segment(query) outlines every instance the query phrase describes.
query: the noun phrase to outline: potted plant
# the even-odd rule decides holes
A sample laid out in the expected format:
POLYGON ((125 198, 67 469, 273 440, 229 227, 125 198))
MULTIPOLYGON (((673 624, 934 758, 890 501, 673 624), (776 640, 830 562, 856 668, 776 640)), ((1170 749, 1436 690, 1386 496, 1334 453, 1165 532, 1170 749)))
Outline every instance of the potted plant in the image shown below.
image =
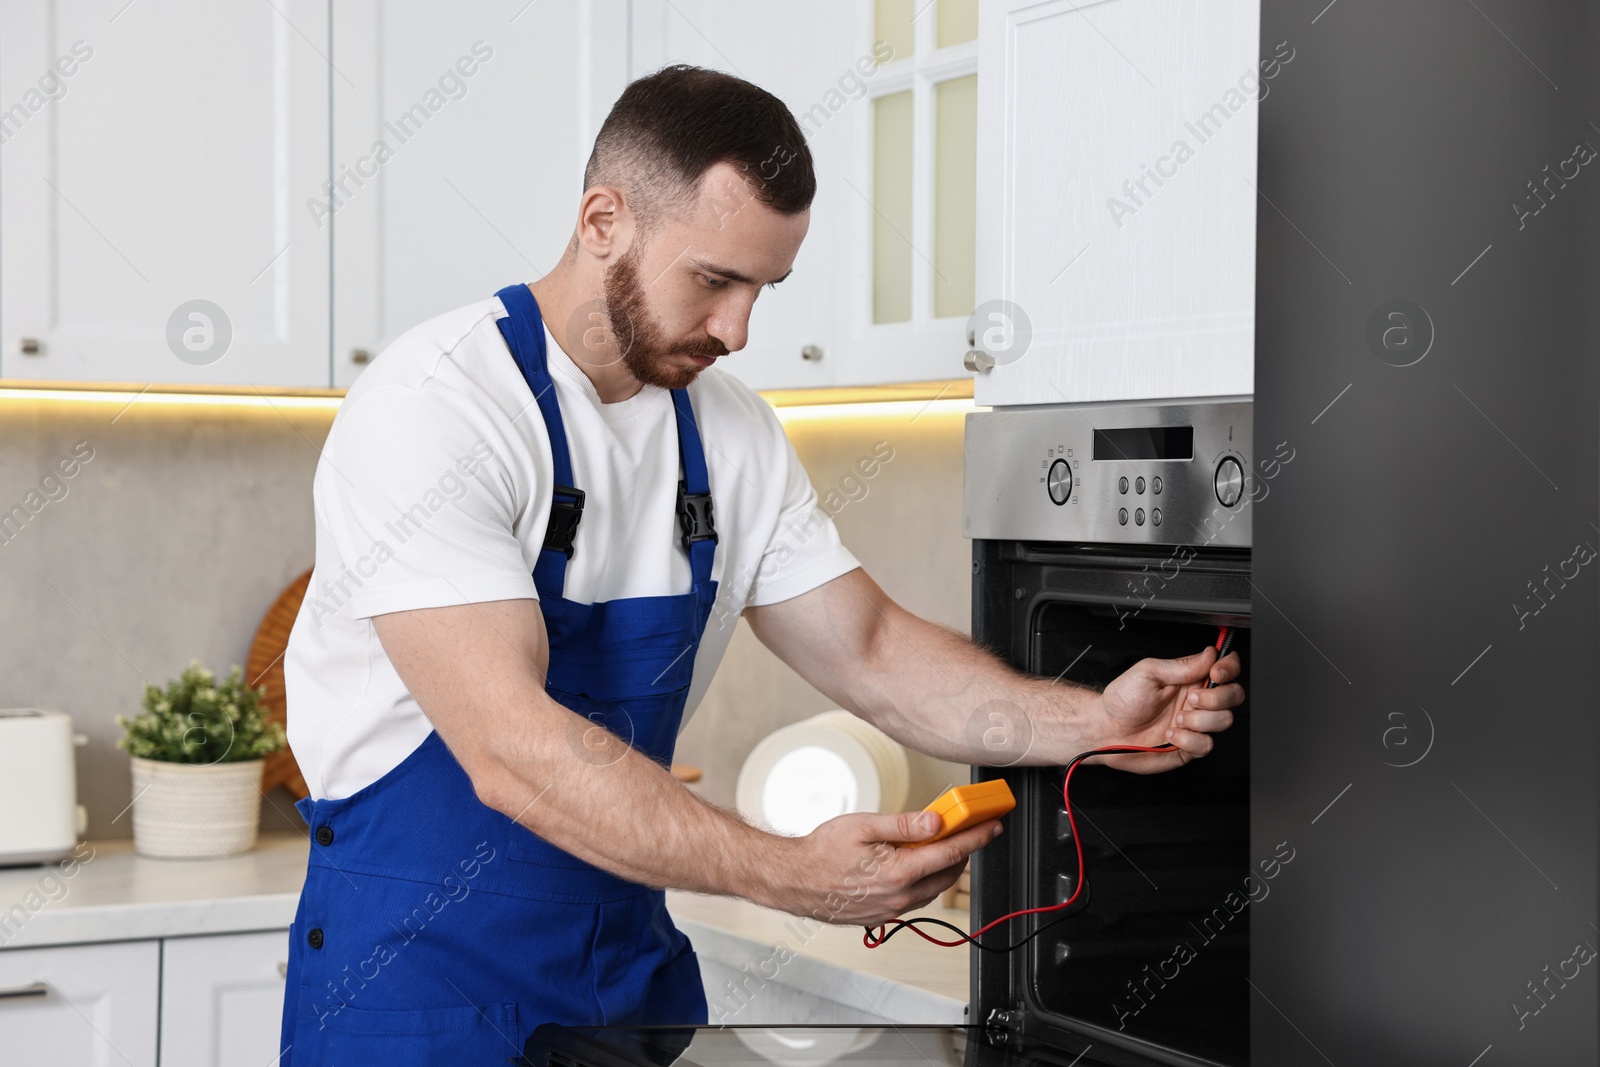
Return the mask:
POLYGON ((117 743, 132 756, 134 838, 136 851, 142 855, 167 858, 222 856, 245 851, 254 845, 258 831, 260 786, 264 757, 284 748, 286 741, 282 728, 262 711, 262 691, 245 685, 241 668, 235 666, 227 679, 218 684, 213 673, 194 661, 164 690, 154 685, 146 685, 141 715, 116 717, 126 734, 117 743))

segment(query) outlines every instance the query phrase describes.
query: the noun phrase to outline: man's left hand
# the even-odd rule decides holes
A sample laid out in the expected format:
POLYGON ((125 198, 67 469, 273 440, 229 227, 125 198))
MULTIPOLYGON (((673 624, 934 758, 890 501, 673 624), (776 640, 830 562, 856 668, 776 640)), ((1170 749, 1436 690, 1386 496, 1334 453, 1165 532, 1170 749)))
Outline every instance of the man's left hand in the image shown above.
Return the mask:
POLYGON ((1106 686, 1097 704, 1095 728, 1101 739, 1096 747, 1127 745, 1151 747, 1169 743, 1177 746, 1174 751, 1095 757, 1084 762, 1098 762, 1136 773, 1155 773, 1170 770, 1210 752, 1214 743, 1211 735, 1227 729, 1234 722, 1231 709, 1244 702, 1244 687, 1233 681, 1241 672, 1240 657, 1232 652, 1218 662, 1214 646, 1194 655, 1173 660, 1150 658, 1139 661, 1106 686), (1217 681, 1216 688, 1204 688, 1208 679, 1217 681))

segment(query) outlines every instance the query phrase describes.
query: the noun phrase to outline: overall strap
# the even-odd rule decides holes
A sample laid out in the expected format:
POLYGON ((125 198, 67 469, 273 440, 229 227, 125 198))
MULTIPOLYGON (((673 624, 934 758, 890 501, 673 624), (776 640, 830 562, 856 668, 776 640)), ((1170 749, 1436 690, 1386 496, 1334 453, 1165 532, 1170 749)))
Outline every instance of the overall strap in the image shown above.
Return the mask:
POLYGON ((574 538, 582 515, 585 493, 575 487, 567 438, 554 384, 548 370, 543 323, 535 300, 526 285, 519 283, 496 292, 508 314, 496 322, 537 402, 545 422, 552 452, 554 485, 550 515, 543 545, 532 574, 541 595, 562 595, 566 564, 572 554, 574 538))
POLYGON ((699 587, 710 580, 717 536, 714 525, 708 474, 700 435, 687 388, 672 389, 677 427, 680 459, 684 477, 680 482, 678 494, 678 514, 683 544, 689 556, 694 586, 699 587))

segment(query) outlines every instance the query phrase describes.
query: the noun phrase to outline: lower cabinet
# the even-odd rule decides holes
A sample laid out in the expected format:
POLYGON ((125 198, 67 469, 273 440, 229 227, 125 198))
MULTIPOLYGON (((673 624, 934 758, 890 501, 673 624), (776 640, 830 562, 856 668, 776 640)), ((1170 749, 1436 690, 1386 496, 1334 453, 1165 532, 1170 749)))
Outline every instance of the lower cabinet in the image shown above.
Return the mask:
POLYGON ((288 950, 288 931, 165 939, 161 978, 160 1067, 264 1067, 277 1063, 288 950))
POLYGON ((0 951, 0 1046, 6 1063, 94 1067, 154 1067, 157 1063, 158 996, 161 968, 161 942, 150 940, 118 943, 0 951))
POLYGON ((0 951, 0 1064, 49 1064, 53 1067, 269 1067, 277 1063, 289 933, 284 931, 188 937, 0 951))

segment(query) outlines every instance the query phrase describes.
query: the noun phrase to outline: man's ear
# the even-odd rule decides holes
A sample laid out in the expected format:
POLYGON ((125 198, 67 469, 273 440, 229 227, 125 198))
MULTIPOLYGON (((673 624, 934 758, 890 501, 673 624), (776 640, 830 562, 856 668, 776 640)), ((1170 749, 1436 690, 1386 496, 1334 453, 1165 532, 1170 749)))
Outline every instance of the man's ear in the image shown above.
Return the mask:
POLYGON ((633 236, 633 224, 632 213, 622 192, 615 187, 600 185, 587 190, 580 203, 580 213, 577 236, 582 247, 596 258, 607 259, 629 244, 633 236))

